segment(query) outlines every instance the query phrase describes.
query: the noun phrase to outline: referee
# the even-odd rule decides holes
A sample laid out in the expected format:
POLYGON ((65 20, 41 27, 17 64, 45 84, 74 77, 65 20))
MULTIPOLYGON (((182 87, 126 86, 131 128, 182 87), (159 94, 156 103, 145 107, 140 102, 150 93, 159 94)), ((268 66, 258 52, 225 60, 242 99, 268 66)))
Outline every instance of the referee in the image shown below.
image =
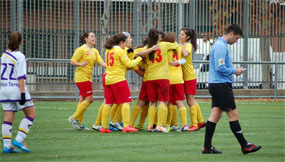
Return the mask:
POLYGON ((233 133, 237 139, 241 146, 242 153, 245 154, 257 151, 263 146, 257 146, 253 144, 247 142, 243 135, 241 127, 238 120, 239 116, 236 106, 232 89, 233 78, 232 76, 233 74, 240 75, 243 73, 244 69, 240 68, 233 68, 232 63, 231 53, 228 48, 228 44, 231 45, 237 42, 239 38, 242 34, 241 28, 236 24, 231 24, 225 31, 222 37, 218 37, 218 39, 211 49, 210 54, 210 58, 209 85, 209 91, 212 97, 212 108, 210 116, 208 119, 206 126, 204 145, 202 152, 204 154, 221 154, 223 151, 216 150, 214 146, 212 146, 212 139, 215 129, 217 123, 221 117, 224 110, 226 112, 229 120, 230 127, 233 133))

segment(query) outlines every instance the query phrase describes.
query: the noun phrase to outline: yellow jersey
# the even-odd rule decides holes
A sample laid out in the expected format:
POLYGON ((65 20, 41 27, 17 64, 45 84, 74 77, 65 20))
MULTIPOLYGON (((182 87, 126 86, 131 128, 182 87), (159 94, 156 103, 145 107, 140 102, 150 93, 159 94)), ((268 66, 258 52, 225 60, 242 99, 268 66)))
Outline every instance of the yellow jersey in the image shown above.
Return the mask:
MULTIPOLYGON (((183 79, 183 75, 181 74, 183 74, 181 65, 177 65, 175 66, 169 65, 169 78, 170 84, 179 84, 184 83, 183 79)), ((168 61, 170 62, 181 59, 182 55, 182 52, 180 47, 179 46, 178 50, 169 50, 168 53, 168 61)))
POLYGON ((197 78, 195 73, 194 68, 192 61, 192 44, 190 43, 186 43, 183 45, 185 49, 189 54, 186 58, 185 56, 186 62, 184 65, 182 65, 183 74, 183 78, 185 82, 186 81, 193 80, 197 78))
POLYGON ((89 81, 92 82, 92 75, 95 62, 99 64, 101 62, 103 62, 98 50, 94 48, 90 48, 85 44, 76 49, 71 59, 73 61, 81 63, 82 63, 86 61, 89 63, 85 66, 78 66, 75 71, 75 76, 74 78, 76 83, 81 82, 89 81))
POLYGON ((177 43, 163 42, 159 42, 156 44, 160 45, 160 49, 155 51, 154 54, 154 60, 149 60, 149 57, 147 57, 147 66, 148 64, 147 71, 147 80, 154 80, 165 79, 169 79, 168 59, 168 50, 176 50, 180 47, 179 46, 177 43))
POLYGON ((106 71, 107 75, 106 76, 106 85, 114 84, 121 81, 126 80, 126 76, 127 68, 131 68, 136 66, 142 59, 141 57, 137 57, 136 59, 131 61, 128 57, 126 51, 122 49, 118 46, 115 46, 111 49, 107 49, 105 53, 106 62, 107 66, 106 71))

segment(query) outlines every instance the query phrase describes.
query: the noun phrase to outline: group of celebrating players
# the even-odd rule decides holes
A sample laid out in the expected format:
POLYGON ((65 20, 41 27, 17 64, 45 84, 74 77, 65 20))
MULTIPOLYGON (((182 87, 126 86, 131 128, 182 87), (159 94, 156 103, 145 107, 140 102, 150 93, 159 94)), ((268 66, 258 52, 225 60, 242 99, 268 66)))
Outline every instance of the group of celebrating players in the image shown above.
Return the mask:
POLYGON ((102 59, 98 51, 94 47, 96 40, 95 34, 92 32, 84 33, 81 37, 82 46, 76 49, 70 63, 77 67, 75 74, 75 81, 80 93, 80 99, 76 111, 68 119, 74 128, 79 129, 87 129, 82 122, 84 114, 86 110, 93 100, 92 85, 92 73, 95 62, 101 66, 106 67, 106 71, 102 79, 104 90, 104 101, 99 109, 97 117, 92 129, 100 131, 100 133, 110 133, 115 130, 125 132, 136 132, 143 127, 147 115, 148 117, 147 131, 152 132, 160 132, 167 133, 171 130, 186 132, 187 131, 196 131, 205 126, 205 122, 202 115, 199 105, 195 100, 197 79, 194 70, 192 60, 192 53, 197 50, 197 36, 195 30, 187 28, 180 29, 179 38, 180 45, 176 41, 176 37, 174 33, 170 32, 165 33, 156 29, 151 29, 142 46, 132 48, 132 40, 131 35, 127 32, 123 32, 112 36, 106 41, 105 46, 106 50, 105 54, 106 64, 102 59), (126 77, 127 70, 133 70, 139 75, 143 77, 143 80, 138 101, 130 114, 130 107, 132 100, 126 77), (190 110, 191 126, 188 128, 187 111, 183 103, 185 97, 190 110), (178 124, 176 106, 177 106, 181 122, 181 126, 179 129, 178 124), (135 122, 141 111, 139 122, 135 127, 135 122), (108 120, 111 115, 110 123, 108 127, 108 120))

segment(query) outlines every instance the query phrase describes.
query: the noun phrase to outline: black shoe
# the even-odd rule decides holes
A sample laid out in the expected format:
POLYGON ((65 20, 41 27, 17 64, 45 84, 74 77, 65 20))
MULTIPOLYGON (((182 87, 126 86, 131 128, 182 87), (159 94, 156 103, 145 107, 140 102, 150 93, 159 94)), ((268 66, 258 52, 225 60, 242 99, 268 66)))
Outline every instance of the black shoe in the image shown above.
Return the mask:
POLYGON ((257 151, 261 149, 263 147, 261 146, 256 146, 255 144, 247 143, 247 145, 243 148, 242 149, 242 153, 245 154, 252 153, 257 151))
POLYGON ((216 150, 217 149, 213 146, 209 149, 205 149, 207 148, 203 147, 202 152, 202 154, 222 154, 222 151, 216 150))

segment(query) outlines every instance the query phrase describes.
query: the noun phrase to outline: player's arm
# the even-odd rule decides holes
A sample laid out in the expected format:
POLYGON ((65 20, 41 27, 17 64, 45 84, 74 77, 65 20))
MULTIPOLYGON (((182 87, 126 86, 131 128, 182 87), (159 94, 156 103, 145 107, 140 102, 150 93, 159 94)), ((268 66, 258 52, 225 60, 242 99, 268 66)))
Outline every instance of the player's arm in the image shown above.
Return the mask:
POLYGON ((169 63, 171 66, 182 65, 186 63, 187 62, 186 59, 182 58, 181 59, 173 61, 169 63))
POLYGON ((99 65, 105 68, 107 67, 106 63, 103 61, 99 63, 99 65))
POLYGON ((25 94, 25 87, 26 71, 26 64, 25 57, 21 58, 20 58, 18 63, 17 64, 17 77, 20 91, 21 95, 20 105, 24 105, 26 101, 25 94))
POLYGON ((88 65, 88 62, 87 61, 81 62, 79 62, 80 58, 82 57, 81 50, 80 49, 76 49, 71 59, 70 64, 74 66, 84 66, 88 65))
POLYGON ((160 48, 160 47, 158 44, 153 46, 152 47, 145 50, 140 51, 136 53, 135 58, 139 56, 144 56, 152 52, 153 51, 161 49, 160 48))
POLYGON ((185 47, 181 44, 178 46, 180 46, 182 53, 183 57, 185 57, 189 56, 192 51, 192 46, 190 45, 186 45, 186 48, 183 48, 185 47))
POLYGON ((136 70, 135 71, 139 76, 143 77, 145 72, 145 71, 139 68, 136 70))
POLYGON ((128 57, 125 51, 122 51, 120 54, 120 59, 123 65, 129 68, 135 67, 142 59, 142 57, 138 57, 135 59, 131 61, 128 57))

